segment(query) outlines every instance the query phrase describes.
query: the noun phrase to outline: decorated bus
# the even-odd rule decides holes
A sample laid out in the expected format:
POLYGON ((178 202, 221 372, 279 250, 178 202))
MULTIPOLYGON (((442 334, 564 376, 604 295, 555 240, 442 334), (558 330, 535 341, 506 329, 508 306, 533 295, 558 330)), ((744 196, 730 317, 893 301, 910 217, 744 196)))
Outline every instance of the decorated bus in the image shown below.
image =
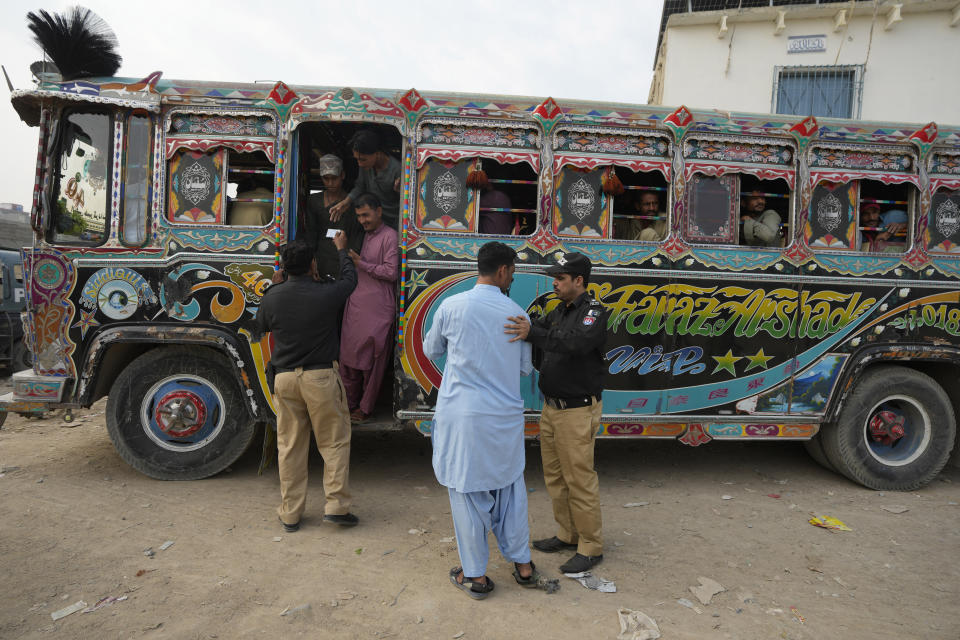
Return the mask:
MULTIPOLYGON (((258 424, 276 422, 265 374, 271 336, 257 334, 255 317, 283 244, 303 233, 310 195, 323 189, 316 163, 324 153, 345 158, 348 184, 357 175, 347 140, 360 129, 374 129, 402 166, 399 231, 401 260, 393 370, 373 427, 416 429, 428 436, 444 363, 427 358, 421 342, 441 301, 474 285, 476 250, 493 239, 517 250, 517 272, 510 296, 534 315, 558 305, 545 270, 565 252, 577 251, 592 259, 591 293, 609 309, 601 437, 674 439, 694 447, 716 440, 803 440, 817 462, 871 488, 914 489, 935 478, 953 452, 960 384, 960 128, 835 120, 525 97, 361 88, 168 80, 158 71, 139 78, 70 76, 47 68, 37 71, 36 87, 12 93, 13 107, 38 134, 32 223, 36 243, 23 249, 27 309, 23 317, 33 367, 14 375, 15 392, 0 400, 0 412, 86 407, 107 395, 107 428, 119 454, 137 470, 159 479, 202 478, 225 469, 252 443, 258 424), (261 226, 231 224, 233 207, 252 202, 270 209, 269 222, 261 226), (776 221, 762 244, 750 230, 761 216, 776 221), (507 225, 484 225, 490 215, 506 216, 507 225), (483 195, 492 189, 503 194, 494 207, 483 195), (255 186, 268 196, 243 197, 255 186)), ((541 400, 535 373, 524 388, 527 436, 536 438, 541 400)))

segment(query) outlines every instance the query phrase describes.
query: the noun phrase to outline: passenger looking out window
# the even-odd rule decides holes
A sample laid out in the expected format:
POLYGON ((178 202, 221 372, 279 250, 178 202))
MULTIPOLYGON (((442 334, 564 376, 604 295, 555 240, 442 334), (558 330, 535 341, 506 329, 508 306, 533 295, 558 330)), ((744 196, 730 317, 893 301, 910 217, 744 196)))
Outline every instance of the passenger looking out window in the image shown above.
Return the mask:
POLYGON ((659 195, 654 191, 641 191, 637 197, 632 200, 631 214, 625 218, 618 215, 615 219, 615 238, 654 242, 663 240, 667 233, 667 215, 662 211, 659 195))
POLYGON ((373 130, 365 129, 357 132, 350 140, 349 144, 359 169, 357 180, 350 192, 339 202, 330 208, 331 220, 339 216, 364 193, 375 195, 381 203, 384 223, 394 229, 398 229, 399 211, 399 197, 402 168, 399 160, 387 154, 383 149, 380 136, 373 130))
POLYGON ((741 193, 741 212, 740 219, 741 231, 740 236, 742 245, 777 247, 782 245, 780 231, 781 215, 772 209, 768 209, 765 194, 757 190, 741 193))
POLYGON ((879 204, 869 203, 861 206, 860 222, 861 250, 882 253, 903 253, 905 246, 908 217, 905 211, 897 209, 891 209, 881 214, 881 208, 879 204))

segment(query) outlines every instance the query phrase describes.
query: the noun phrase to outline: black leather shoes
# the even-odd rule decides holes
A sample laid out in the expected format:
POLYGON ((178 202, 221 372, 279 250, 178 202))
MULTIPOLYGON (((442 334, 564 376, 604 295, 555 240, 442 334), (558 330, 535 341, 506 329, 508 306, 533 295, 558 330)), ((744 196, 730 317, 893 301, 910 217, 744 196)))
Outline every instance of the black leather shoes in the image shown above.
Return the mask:
POLYGON ((290 533, 297 532, 300 527, 299 520, 297 523, 291 524, 284 522, 280 519, 281 524, 285 532, 290 533))
POLYGON ((587 556, 577 553, 565 563, 558 568, 563 573, 578 573, 587 571, 602 561, 604 555, 591 556, 587 556))
POLYGON ((533 541, 533 547, 537 550, 548 553, 552 553, 566 550, 575 549, 579 546, 575 543, 564 542, 554 535, 554 537, 533 541))
POLYGON ((339 515, 323 515, 323 521, 346 527, 356 526, 359 521, 358 517, 350 513, 339 515))

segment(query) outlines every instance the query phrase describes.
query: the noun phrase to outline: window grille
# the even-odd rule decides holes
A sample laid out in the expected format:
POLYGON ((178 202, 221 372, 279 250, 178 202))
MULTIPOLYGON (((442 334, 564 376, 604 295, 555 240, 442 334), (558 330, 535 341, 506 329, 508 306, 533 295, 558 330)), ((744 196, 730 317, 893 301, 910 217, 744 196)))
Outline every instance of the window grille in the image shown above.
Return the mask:
POLYGON ((772 111, 777 114, 843 118, 859 118, 861 109, 863 65, 849 66, 775 66, 772 111))

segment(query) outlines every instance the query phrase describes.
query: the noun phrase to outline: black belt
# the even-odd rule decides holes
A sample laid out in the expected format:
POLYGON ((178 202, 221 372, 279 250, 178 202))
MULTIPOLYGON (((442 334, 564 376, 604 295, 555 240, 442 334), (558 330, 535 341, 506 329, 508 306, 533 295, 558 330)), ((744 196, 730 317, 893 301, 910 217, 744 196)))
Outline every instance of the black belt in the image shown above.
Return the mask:
POLYGON ((600 401, 600 396, 596 396, 590 395, 561 398, 553 397, 544 395, 544 399, 546 404, 559 410, 585 407, 591 405, 594 400, 600 401))
POLYGON ((299 368, 305 371, 328 369, 332 368, 332 363, 321 363, 317 364, 307 365, 300 367, 293 368, 275 367, 275 372, 278 373, 295 372, 297 368, 299 368))

